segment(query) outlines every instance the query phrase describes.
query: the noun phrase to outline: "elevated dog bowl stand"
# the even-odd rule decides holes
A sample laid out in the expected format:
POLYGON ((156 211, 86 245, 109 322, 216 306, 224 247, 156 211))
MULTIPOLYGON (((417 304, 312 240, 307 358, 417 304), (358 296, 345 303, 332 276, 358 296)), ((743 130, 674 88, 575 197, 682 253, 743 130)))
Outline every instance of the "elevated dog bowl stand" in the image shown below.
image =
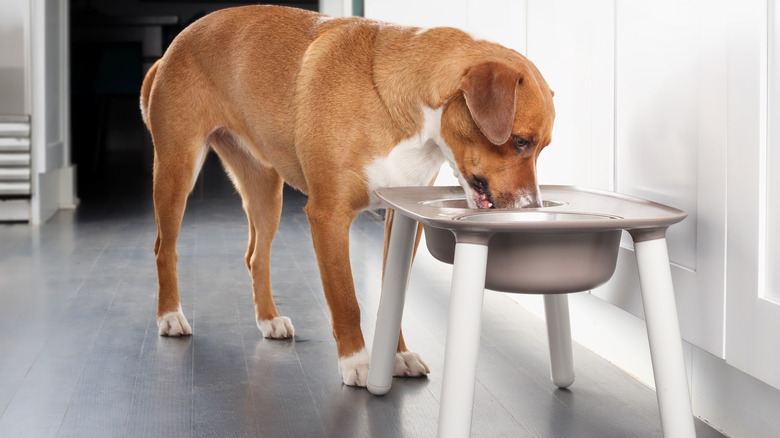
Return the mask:
POLYGON ((563 388, 573 384, 574 373, 567 293, 589 290, 608 280, 614 271, 622 230, 626 230, 633 238, 663 433, 665 437, 695 437, 695 432, 665 235, 667 227, 685 218, 686 213, 668 206, 610 192, 566 186, 541 186, 545 207, 517 210, 479 210, 466 208, 463 190, 457 187, 413 187, 380 189, 376 193, 386 206, 395 210, 391 233, 367 384, 370 393, 381 395, 390 391, 395 357, 414 244, 417 222, 423 223, 429 250, 437 259, 453 264, 453 268, 438 428, 438 437, 465 437, 470 435, 484 288, 507 292, 542 293, 544 297, 553 384, 563 388), (551 269, 540 267, 539 260, 551 269), (489 255, 498 254, 489 262, 489 255))

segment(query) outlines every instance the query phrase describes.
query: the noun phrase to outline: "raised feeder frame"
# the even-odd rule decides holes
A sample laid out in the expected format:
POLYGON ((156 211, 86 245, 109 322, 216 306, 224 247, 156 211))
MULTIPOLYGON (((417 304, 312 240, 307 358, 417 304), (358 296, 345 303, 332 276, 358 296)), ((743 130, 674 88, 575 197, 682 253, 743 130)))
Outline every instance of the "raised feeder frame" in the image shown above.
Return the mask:
POLYGON ((375 192, 387 208, 395 210, 391 232, 367 384, 370 393, 381 395, 390 390, 403 309, 418 221, 424 225, 427 246, 436 259, 453 264, 453 270, 438 427, 438 437, 466 437, 470 435, 484 288, 507 292, 543 294, 551 359, 551 379, 556 386, 566 388, 574 382, 574 373, 567 293, 589 290, 607 281, 613 275, 622 229, 631 234, 634 244, 662 428, 665 437, 696 437, 665 235, 667 227, 686 218, 685 212, 665 205, 612 192, 571 186, 540 186, 542 198, 546 200, 541 208, 517 210, 480 210, 467 208, 462 187, 406 187, 380 189, 375 192), (529 270, 522 267, 533 258, 538 260, 529 270), (590 263, 583 269, 576 269, 581 263, 590 263))

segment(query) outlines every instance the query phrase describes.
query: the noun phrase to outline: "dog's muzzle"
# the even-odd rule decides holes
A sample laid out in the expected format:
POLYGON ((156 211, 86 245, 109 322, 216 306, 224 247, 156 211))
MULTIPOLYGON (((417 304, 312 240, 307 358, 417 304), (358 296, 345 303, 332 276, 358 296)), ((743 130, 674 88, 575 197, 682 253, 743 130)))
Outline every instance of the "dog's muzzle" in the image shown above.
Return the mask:
POLYGON ((537 186, 536 190, 530 191, 520 191, 517 195, 514 208, 538 208, 542 207, 542 201, 540 192, 537 186))

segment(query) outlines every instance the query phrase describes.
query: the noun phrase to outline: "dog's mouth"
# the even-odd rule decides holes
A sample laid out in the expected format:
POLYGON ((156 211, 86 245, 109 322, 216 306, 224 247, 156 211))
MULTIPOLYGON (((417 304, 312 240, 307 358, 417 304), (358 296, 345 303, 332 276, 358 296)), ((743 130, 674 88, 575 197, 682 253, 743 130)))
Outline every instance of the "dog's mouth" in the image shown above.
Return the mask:
POLYGON ((494 207, 494 203, 490 192, 488 182, 483 177, 477 176, 473 176, 470 186, 474 194, 473 198, 477 208, 484 209, 489 209, 494 207))

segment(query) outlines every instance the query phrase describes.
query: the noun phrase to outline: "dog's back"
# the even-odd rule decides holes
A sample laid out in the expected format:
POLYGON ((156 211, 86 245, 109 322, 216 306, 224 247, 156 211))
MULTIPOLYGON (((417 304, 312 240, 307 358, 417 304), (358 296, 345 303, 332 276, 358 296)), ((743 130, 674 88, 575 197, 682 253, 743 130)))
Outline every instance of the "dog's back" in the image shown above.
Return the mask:
MULTIPOLYGON (((289 134, 292 97, 300 60, 311 41, 311 30, 320 15, 308 11, 270 6, 249 6, 221 10, 208 15, 189 26, 177 36, 164 55, 147 74, 142 88, 141 105, 145 122, 154 136, 155 124, 161 117, 153 116, 158 106, 156 100, 165 100, 165 108, 175 107, 186 113, 188 108, 208 107, 208 119, 212 126, 201 128, 208 130, 215 125, 235 124, 240 119, 264 120, 263 126, 273 126, 276 135, 289 134), (230 107, 220 102, 231 102, 230 107), (259 62, 263 68, 256 68, 259 62)), ((234 129, 249 129, 245 126, 234 126, 234 129)))
MULTIPOLYGON (((260 162, 279 171, 289 184, 306 192, 306 183, 301 171, 295 141, 298 114, 296 110, 298 76, 312 42, 330 29, 357 19, 352 18, 334 19, 314 12, 274 6, 246 6, 221 10, 205 16, 182 31, 163 56, 147 74, 142 88, 141 107, 145 123, 154 137, 159 132, 172 133, 172 124, 185 126, 201 138, 211 138, 215 128, 224 127, 260 162), (155 124, 166 124, 162 129, 155 124)), ((157 153, 162 145, 173 142, 155 141, 157 153)))

